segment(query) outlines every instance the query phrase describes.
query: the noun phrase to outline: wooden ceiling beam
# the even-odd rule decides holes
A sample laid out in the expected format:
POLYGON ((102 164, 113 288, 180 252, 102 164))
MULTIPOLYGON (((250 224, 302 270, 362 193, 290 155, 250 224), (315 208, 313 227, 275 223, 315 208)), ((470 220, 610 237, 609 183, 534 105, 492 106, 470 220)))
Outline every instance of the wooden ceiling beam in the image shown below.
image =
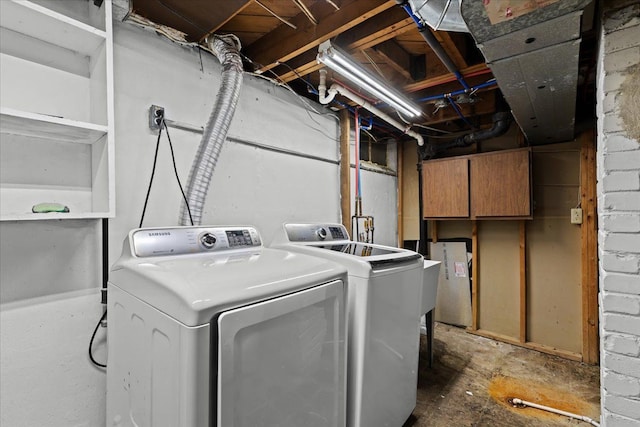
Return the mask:
POLYGON ((185 33, 188 41, 201 41, 206 35, 214 32, 238 14, 252 2, 248 0, 226 0, 222 2, 213 2, 205 0, 194 0, 186 2, 179 0, 133 0, 131 7, 133 13, 140 15, 156 23, 176 29, 185 33))
POLYGON ((411 68, 411 55, 399 44, 394 40, 388 40, 373 47, 373 48, 380 56, 384 58, 387 63, 391 67, 397 72, 401 74, 407 79, 411 79, 411 75, 409 71, 411 68))
MULTIPOLYGON (((382 14, 379 14, 351 29, 339 35, 336 39, 339 46, 348 51, 360 50, 370 48, 416 28, 411 18, 408 18, 405 12, 400 8, 394 8, 382 14)), ((289 69, 283 70, 279 77, 284 81, 287 82, 294 80, 299 77, 307 75, 324 67, 316 62, 317 51, 310 50, 287 62, 288 66, 295 70, 295 73, 289 69)))
POLYGON ((432 32, 443 48, 447 53, 458 69, 463 69, 469 67, 464 57, 453 40, 450 34, 446 32, 442 31, 432 31, 432 32))
MULTIPOLYGON (((451 73, 450 73, 428 78, 405 86, 403 90, 410 93, 429 88, 456 81, 456 77, 451 73)), ((486 64, 482 63, 460 70, 461 74, 466 78, 491 73, 491 71, 486 64)))
POLYGON ((327 2, 319 2, 310 10, 319 20, 318 25, 313 25, 304 14, 300 14, 290 20, 292 24, 297 25, 297 30, 284 25, 280 26, 246 48, 245 54, 255 62, 262 65, 261 71, 266 71, 276 66, 278 62, 287 61, 307 51, 316 47, 322 42, 336 36, 382 12, 397 5, 394 0, 371 0, 363 1, 354 0, 341 6, 339 13, 327 2))

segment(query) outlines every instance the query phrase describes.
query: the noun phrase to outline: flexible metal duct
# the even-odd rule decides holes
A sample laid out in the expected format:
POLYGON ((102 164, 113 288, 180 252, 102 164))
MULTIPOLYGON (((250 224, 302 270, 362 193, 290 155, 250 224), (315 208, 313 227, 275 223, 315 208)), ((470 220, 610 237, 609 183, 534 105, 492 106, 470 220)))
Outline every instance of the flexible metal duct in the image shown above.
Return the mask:
POLYGON ((460 12, 460 0, 408 0, 412 10, 418 16, 428 25, 435 30, 463 32, 469 32, 460 12))
POLYGON ((242 60, 239 54, 240 44, 235 36, 215 36, 207 37, 206 43, 223 66, 220 89, 216 97, 215 103, 206 126, 195 158, 190 173, 186 191, 186 197, 189 209, 183 200, 180 217, 180 225, 190 225, 192 220, 195 226, 201 223, 202 213, 212 174, 228 132, 238 101, 243 74, 242 60))

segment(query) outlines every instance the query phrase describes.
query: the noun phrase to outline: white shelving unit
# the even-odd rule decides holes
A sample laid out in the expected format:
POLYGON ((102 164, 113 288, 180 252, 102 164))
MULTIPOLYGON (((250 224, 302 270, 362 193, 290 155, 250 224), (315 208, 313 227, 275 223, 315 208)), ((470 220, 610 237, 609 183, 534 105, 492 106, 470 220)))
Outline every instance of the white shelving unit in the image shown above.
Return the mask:
POLYGON ((114 177, 113 70, 111 0, 104 0, 99 8, 88 0, 1 0, 0 5, 0 220, 22 220, 64 218, 111 218, 115 211, 114 177), (43 202, 60 203, 69 207, 69 213, 34 214, 31 206, 43 202))

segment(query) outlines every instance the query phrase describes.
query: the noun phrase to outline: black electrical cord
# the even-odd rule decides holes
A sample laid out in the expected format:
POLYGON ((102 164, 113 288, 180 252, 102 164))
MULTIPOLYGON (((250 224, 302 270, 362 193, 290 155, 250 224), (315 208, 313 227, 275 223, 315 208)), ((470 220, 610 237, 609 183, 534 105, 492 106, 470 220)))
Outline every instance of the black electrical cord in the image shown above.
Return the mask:
POLYGON ((172 159, 173 167, 176 179, 185 203, 189 217, 192 227, 194 224, 189 204, 182 186, 177 169, 174 151, 172 143, 167 125, 164 119, 162 119, 162 125, 164 126, 168 140, 172 159))
POLYGON ((106 364, 102 364, 96 361, 94 357, 93 356, 92 349, 94 340, 97 332, 101 324, 105 319, 107 315, 107 310, 105 310, 102 316, 96 325, 91 338, 90 340, 88 352, 91 362, 95 365, 102 368, 106 368, 107 366, 106 364))
POLYGON ((163 126, 160 123, 155 150, 154 158, 151 175, 150 177, 148 189, 146 195, 144 205, 139 224, 139 228, 142 227, 145 214, 147 206, 152 185, 155 173, 156 167, 159 148, 162 130, 163 126))

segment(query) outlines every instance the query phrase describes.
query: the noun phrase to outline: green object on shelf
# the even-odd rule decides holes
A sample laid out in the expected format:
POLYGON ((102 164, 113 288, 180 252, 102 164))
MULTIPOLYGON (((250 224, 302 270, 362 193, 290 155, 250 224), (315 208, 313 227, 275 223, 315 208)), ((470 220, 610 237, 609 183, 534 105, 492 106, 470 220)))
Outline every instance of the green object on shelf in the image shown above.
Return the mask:
POLYGON ((40 203, 32 206, 32 213, 47 213, 54 212, 63 213, 67 213, 70 211, 68 207, 62 204, 58 203, 40 203))

